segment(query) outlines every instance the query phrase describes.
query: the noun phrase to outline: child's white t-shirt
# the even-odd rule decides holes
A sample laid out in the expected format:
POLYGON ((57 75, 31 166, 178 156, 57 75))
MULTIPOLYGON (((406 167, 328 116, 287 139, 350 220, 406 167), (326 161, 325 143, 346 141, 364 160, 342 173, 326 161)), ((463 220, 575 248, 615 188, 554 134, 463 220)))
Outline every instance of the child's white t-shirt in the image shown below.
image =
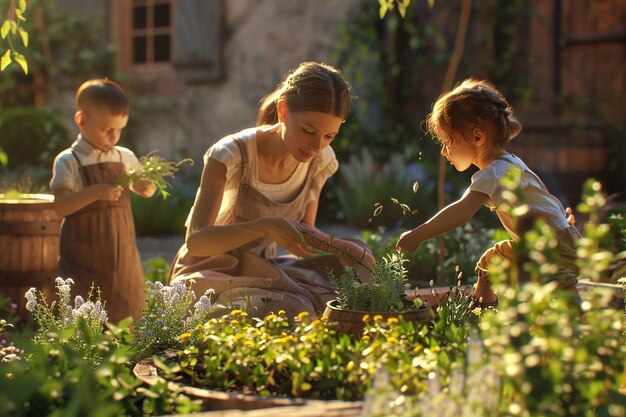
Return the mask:
POLYGON ((500 159, 496 159, 486 167, 472 175, 470 187, 464 192, 476 191, 486 194, 490 197, 485 205, 496 212, 502 223, 514 240, 518 241, 519 237, 509 213, 515 206, 525 204, 529 206, 529 211, 541 217, 555 230, 565 229, 569 226, 563 206, 559 200, 549 192, 539 177, 530 170, 522 160, 513 155, 505 154, 500 159), (509 202, 503 197, 503 193, 507 189, 500 184, 500 180, 507 175, 510 168, 522 170, 519 186, 523 197, 517 205, 509 207, 509 202))
POLYGON ((82 165, 87 166, 105 162, 122 162, 126 172, 132 168, 136 168, 140 164, 135 154, 130 150, 124 147, 116 146, 108 152, 104 152, 94 147, 90 144, 79 134, 76 141, 67 149, 58 154, 54 161, 52 178, 49 185, 52 192, 57 189, 66 188, 73 192, 81 190, 84 186, 83 179, 79 169, 79 164, 72 152, 76 153, 82 165))

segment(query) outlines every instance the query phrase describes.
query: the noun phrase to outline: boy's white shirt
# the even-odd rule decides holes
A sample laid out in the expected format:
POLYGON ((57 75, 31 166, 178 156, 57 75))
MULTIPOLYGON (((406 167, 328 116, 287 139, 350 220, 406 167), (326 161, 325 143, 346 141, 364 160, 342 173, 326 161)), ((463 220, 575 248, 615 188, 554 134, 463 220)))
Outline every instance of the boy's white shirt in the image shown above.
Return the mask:
POLYGON ((465 192, 475 191, 487 194, 490 199, 484 204, 493 211, 497 211, 498 216, 506 229, 515 241, 520 239, 514 228, 512 220, 509 215, 508 202, 504 199, 502 194, 505 189, 500 183, 501 179, 505 176, 510 168, 514 166, 522 171, 519 187, 522 191, 524 203, 528 205, 531 212, 540 214, 553 229, 557 230, 564 229, 568 227, 565 211, 560 201, 548 191, 539 179, 525 164, 521 159, 512 155, 504 155, 507 160, 496 159, 486 167, 472 175, 471 184, 465 192))
POLYGON ((120 156, 126 172, 140 165, 139 161, 135 154, 129 149, 121 146, 116 146, 111 150, 107 152, 103 152, 90 144, 79 134, 75 142, 67 149, 58 154, 54 161, 52 178, 49 185, 51 191, 62 188, 66 188, 73 192, 81 190, 84 186, 83 178, 79 170, 79 165, 72 152, 76 153, 83 166, 87 166, 105 162, 120 162, 120 156))

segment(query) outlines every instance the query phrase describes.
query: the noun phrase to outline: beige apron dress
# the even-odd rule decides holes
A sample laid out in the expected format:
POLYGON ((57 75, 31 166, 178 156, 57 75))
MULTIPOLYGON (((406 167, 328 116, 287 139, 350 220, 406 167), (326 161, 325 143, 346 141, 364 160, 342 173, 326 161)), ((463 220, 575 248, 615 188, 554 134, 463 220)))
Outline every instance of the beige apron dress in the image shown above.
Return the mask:
MULTIPOLYGON (((343 267, 335 255, 323 255, 300 259, 288 256, 276 257, 276 244, 267 238, 263 238, 226 253, 207 257, 192 257, 184 243, 175 257, 170 273, 170 283, 181 280, 190 283, 197 298, 210 288, 216 292, 211 301, 233 308, 241 309, 256 317, 261 317, 283 310, 292 318, 302 311, 316 316, 323 312, 326 302, 336 297, 326 273, 328 267, 341 272, 343 267)), ((315 169, 316 159, 312 161, 303 187, 290 203, 278 203, 269 199, 249 185, 251 174, 256 167, 251 165, 244 145, 239 138, 234 137, 242 156, 242 171, 241 182, 234 208, 234 223, 242 222, 266 216, 280 216, 297 221, 301 220, 311 199, 311 189, 316 179, 311 174, 315 169)))
MULTIPOLYGON (((576 255, 577 249, 576 242, 581 236, 575 226, 570 225, 566 228, 562 229, 556 231, 557 245, 556 250, 560 259, 560 263, 556 273, 542 279, 542 283, 545 284, 549 282, 556 281, 559 288, 566 291, 571 292, 574 304, 579 304, 580 298, 576 286, 578 281, 579 269, 576 263, 577 256, 576 255)), ((489 266, 495 257, 503 258, 518 264, 520 273, 520 282, 528 282, 530 278, 521 266, 521 261, 517 256, 515 248, 516 242, 513 240, 504 240, 497 243, 483 254, 476 265, 475 272, 482 280, 488 280, 489 266)), ((544 190, 547 190, 546 186, 538 176, 532 171, 528 169, 523 169, 534 177, 544 190)), ((501 219, 505 217, 500 210, 496 208, 496 213, 503 223, 507 223, 501 219)), ((498 159, 511 163, 509 159, 500 156, 498 159)), ((563 214, 566 210, 561 206, 563 214)))
MULTIPOLYGON (((144 290, 143 271, 136 243, 135 230, 130 203, 130 192, 125 189, 119 200, 114 202, 99 200, 64 218, 61 229, 60 240, 60 257, 58 267, 59 276, 73 279, 75 283, 73 294, 86 297, 93 282, 95 288, 100 290, 102 300, 106 302, 109 321, 115 324, 125 317, 132 316, 136 322, 144 306, 144 290)), ((78 162, 85 186, 104 183, 113 185, 118 177, 125 172, 120 154, 120 162, 105 162, 86 166, 82 165, 76 153, 72 152, 78 162)))

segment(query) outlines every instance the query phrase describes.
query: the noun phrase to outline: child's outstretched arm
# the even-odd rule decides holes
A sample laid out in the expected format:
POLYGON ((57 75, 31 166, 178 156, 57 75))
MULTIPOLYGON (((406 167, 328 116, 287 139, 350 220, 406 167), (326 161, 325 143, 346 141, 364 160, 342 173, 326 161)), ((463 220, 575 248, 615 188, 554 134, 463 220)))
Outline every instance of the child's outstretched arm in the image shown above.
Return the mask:
POLYGON ((92 203, 99 200, 112 201, 117 201, 120 197, 123 191, 123 187, 119 185, 103 184, 96 184, 84 188, 76 192, 72 192, 70 189, 64 188, 55 189, 53 192, 54 198, 54 209, 60 217, 64 217, 71 214, 92 203))
POLYGON ((396 249, 401 252, 412 252, 416 250, 422 242, 426 240, 452 230, 457 227, 468 222, 475 214, 483 203, 487 202, 488 197, 485 193, 470 191, 457 201, 446 206, 430 219, 416 228, 402 234, 396 245, 396 249))

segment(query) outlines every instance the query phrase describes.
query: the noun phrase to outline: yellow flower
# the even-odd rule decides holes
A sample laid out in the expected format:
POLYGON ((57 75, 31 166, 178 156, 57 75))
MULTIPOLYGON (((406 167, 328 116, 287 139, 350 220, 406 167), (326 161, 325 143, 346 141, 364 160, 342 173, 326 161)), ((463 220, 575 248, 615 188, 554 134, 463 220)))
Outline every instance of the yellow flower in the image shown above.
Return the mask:
POLYGON ((185 340, 191 338, 191 333, 184 333, 179 336, 180 341, 181 340, 185 340))
POLYGON ((395 324, 399 323, 399 322, 398 318, 394 317, 390 317, 387 319, 387 323, 391 324, 395 324))
POLYGON ((298 314, 298 319, 303 320, 305 318, 309 317, 309 313, 305 311, 302 312, 298 314))

